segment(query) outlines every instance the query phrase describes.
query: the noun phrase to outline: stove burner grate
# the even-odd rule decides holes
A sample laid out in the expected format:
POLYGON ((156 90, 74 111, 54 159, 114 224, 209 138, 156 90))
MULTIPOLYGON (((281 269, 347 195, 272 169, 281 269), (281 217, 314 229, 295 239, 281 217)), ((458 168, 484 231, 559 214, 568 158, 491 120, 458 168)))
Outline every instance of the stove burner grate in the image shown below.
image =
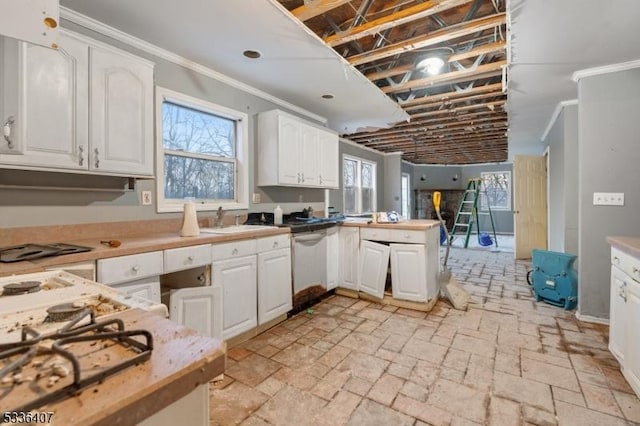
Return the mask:
POLYGON ((41 285, 42 283, 38 281, 26 281, 13 283, 8 284, 3 287, 2 295, 4 296, 23 295, 21 294, 34 293, 39 291, 42 289, 41 285))
POLYGON ((55 305, 50 307, 46 310, 48 314, 44 321, 47 322, 62 322, 71 320, 73 317, 85 309, 85 304, 69 303, 62 303, 64 304, 55 305))

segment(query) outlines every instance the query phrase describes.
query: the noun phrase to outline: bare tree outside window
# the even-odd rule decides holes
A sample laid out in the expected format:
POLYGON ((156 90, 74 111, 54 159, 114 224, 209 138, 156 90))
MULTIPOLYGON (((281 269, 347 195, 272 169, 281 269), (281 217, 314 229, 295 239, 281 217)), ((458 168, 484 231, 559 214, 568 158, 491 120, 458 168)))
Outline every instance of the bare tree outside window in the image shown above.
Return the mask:
POLYGON ((483 186, 483 192, 481 195, 481 210, 487 210, 487 200, 492 210, 511 210, 511 174, 508 170, 503 172, 485 172, 481 173, 481 177, 483 186))
POLYGON ((162 104, 162 120, 164 156, 164 193, 166 199, 179 199, 190 197, 200 200, 233 200, 235 196, 236 121, 166 101, 162 104))
POLYGON ((343 208, 345 214, 355 214, 368 213, 375 210, 376 198, 375 192, 376 188, 375 163, 370 162, 354 157, 344 157, 343 164, 343 190, 344 204, 343 208))

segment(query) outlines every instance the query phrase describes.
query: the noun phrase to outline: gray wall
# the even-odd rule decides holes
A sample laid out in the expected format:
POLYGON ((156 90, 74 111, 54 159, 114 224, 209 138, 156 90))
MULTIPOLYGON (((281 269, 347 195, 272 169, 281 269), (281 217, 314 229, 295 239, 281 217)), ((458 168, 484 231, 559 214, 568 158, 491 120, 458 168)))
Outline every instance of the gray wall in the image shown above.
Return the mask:
POLYGON ((565 141, 565 113, 563 109, 544 141, 548 143, 549 151, 549 167, 547 173, 549 192, 548 196, 549 200, 548 208, 549 212, 548 234, 549 234, 548 248, 553 251, 564 252, 565 248, 566 229, 565 222, 565 196, 566 196, 564 183, 565 173, 564 161, 565 141))
MULTIPOLYGON (((343 188, 343 155, 347 155, 364 159, 376 163, 376 177, 377 187, 376 202, 378 211, 382 211, 384 204, 384 193, 385 195, 384 184, 385 173, 384 166, 384 155, 358 146, 341 139, 339 145, 339 188, 343 188)), ((338 212, 343 212, 343 193, 341 189, 329 191, 329 206, 334 207, 338 212)))
MULTIPOLYGON (((151 190, 156 201, 155 180, 137 180, 135 191, 108 192, 19 189, 0 189, 0 227, 9 227, 118 221, 178 218, 180 213, 156 213, 155 206, 141 206, 140 191, 151 190)), ((316 189, 272 188, 256 188, 254 183, 255 169, 255 139, 257 123, 255 115, 260 112, 277 108, 287 110, 256 96, 231 87, 213 79, 146 53, 70 23, 63 21, 64 27, 91 37, 155 62, 155 80, 158 85, 234 109, 249 114, 249 146, 250 158, 249 195, 253 192, 261 193, 261 203, 291 203, 289 209, 300 209, 310 203, 324 202, 324 191, 316 189), (302 203, 297 202, 302 198, 302 203)), ((73 186, 79 182, 86 182, 85 186, 100 185, 94 178, 81 175, 41 173, 27 175, 26 179, 30 184, 63 178, 58 182, 62 186, 73 186)), ((265 208, 259 204, 250 204, 249 211, 261 211, 265 208)), ((0 184, 7 182, 0 173, 0 184)), ((266 204, 270 210, 273 204, 266 204)), ((0 45, 4 40, 0 36, 0 45)))
POLYGON ((631 70, 584 78, 580 80, 578 87, 579 149, 579 256, 579 312, 583 315, 605 318, 609 315, 610 249, 606 241, 607 236, 637 236, 640 228, 640 193, 638 186, 640 179, 640 151, 639 147, 640 123, 640 68, 631 70), (625 196, 625 206, 592 206, 593 192, 623 192, 625 196))
POLYGON ((463 189, 465 188, 463 180, 461 179, 462 173, 462 167, 458 166, 444 166, 422 165, 415 165, 413 169, 413 183, 414 189, 444 190, 453 189, 463 189), (456 174, 458 176, 458 180, 454 182, 453 178, 456 174))
POLYGON ((409 175, 409 181, 410 179, 409 185, 410 189, 409 206, 409 214, 411 218, 413 218, 415 206, 415 199, 414 195, 415 181, 414 170, 415 166, 405 161, 402 161, 401 166, 401 173, 405 173, 409 175))
POLYGON ((385 196, 383 206, 383 211, 401 211, 401 180, 402 166, 401 153, 392 153, 384 156, 384 192, 385 196))
POLYGON ((569 253, 577 254, 579 250, 579 194, 578 190, 579 186, 579 144, 578 105, 566 106, 564 112, 564 167, 565 171, 564 176, 565 209, 565 251, 569 253))

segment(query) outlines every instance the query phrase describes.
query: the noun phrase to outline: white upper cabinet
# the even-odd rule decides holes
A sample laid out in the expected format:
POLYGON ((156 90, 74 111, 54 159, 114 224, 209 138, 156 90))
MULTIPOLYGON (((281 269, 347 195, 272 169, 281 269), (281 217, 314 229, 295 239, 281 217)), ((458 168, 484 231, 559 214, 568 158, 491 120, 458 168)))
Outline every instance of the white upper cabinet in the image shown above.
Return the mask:
POLYGON ((153 64, 147 61, 73 33, 61 31, 58 50, 47 49, 36 45, 6 39, 4 46, 4 112, 3 123, 7 123, 3 129, 5 137, 0 147, 0 164, 40 170, 80 171, 95 174, 106 174, 128 176, 153 176, 153 64))
POLYGON ((59 0, 2 0, 2 13, 0 13, 0 35, 2 35, 25 41, 50 48, 55 48, 58 42, 59 22, 59 0))
POLYGON ((295 186, 317 188, 338 188, 338 136, 330 130, 312 125, 301 119, 278 110, 274 110, 258 114, 258 186, 295 186))

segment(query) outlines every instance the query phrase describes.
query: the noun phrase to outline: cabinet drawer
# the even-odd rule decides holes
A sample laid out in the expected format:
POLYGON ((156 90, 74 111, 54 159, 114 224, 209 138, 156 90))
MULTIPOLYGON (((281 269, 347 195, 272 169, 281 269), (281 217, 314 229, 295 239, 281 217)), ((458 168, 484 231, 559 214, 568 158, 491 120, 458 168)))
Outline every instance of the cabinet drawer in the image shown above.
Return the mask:
POLYGON ((283 248, 287 248, 291 246, 290 234, 282 234, 274 236, 270 237, 260 238, 257 241, 257 248, 258 252, 263 252, 271 250, 283 248))
POLYGON ((391 232, 390 230, 381 228, 364 228, 364 227, 360 229, 360 240, 385 241, 389 241, 389 239, 391 232))
POLYGON ((391 242, 402 243, 426 244, 426 231, 408 230, 389 230, 389 238, 387 241, 391 242))
POLYGON ((205 265, 211 263, 211 247, 210 243, 205 245, 193 246, 164 250, 164 271, 165 273, 188 269, 205 265))
POLYGON ((627 254, 618 249, 612 246, 611 251, 611 264, 618 267, 619 268, 624 272, 626 272, 627 257, 627 254))
POLYGON ((161 303, 160 286, 160 281, 158 276, 154 276, 143 279, 119 284, 112 284, 111 287, 128 296, 138 297, 158 303, 161 303))
POLYGON ((97 274, 98 282, 105 284, 111 284, 136 280, 155 275, 161 275, 163 272, 163 251, 154 252, 144 253, 107 259, 101 259, 97 261, 97 274))
POLYGON ((211 254, 210 261, 215 261, 223 259, 233 258, 256 254, 256 240, 253 239, 237 241, 227 243, 215 244, 211 246, 211 254))

